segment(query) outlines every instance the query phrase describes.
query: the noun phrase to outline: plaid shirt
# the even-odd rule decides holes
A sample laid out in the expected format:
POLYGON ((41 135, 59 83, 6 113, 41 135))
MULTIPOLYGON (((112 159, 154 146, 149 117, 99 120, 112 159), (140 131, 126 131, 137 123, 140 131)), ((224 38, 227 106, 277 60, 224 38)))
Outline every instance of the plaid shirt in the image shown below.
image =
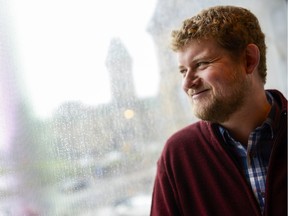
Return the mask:
POLYGON ((244 174, 248 183, 250 184, 256 198, 257 199, 262 212, 263 212, 265 203, 265 186, 270 154, 271 153, 273 136, 275 136, 276 127, 278 124, 280 115, 280 111, 271 94, 267 92, 267 96, 268 100, 271 105, 271 109, 267 118, 260 127, 258 127, 253 131, 250 134, 247 145, 247 148, 238 141, 234 140, 227 130, 223 127, 219 125, 219 129, 225 141, 230 152, 234 155, 236 160, 241 167, 244 174))

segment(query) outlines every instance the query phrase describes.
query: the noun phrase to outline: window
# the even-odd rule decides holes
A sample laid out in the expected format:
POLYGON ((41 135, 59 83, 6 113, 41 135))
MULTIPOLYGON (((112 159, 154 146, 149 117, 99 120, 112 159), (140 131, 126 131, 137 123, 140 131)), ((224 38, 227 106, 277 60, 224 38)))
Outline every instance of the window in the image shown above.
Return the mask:
MULTIPOLYGON (((177 66, 174 55, 169 49, 168 40, 171 28, 179 25, 181 20, 190 16, 195 12, 205 7, 215 5, 218 1, 179 1, 150 0, 144 1, 122 0, 95 1, 59 0, 0 1, 0 159, 0 215, 114 215, 149 215, 151 196, 157 160, 167 138, 176 130, 196 120, 190 112, 190 106, 180 88, 181 78, 177 72, 177 66)), ((260 0, 251 2, 247 0, 236 3, 249 8, 258 15, 267 39, 268 47, 268 80, 267 87, 287 92, 286 73, 286 64, 287 54, 282 43, 287 43, 286 27, 283 23, 286 16, 286 2, 281 0, 273 2, 260 0)))

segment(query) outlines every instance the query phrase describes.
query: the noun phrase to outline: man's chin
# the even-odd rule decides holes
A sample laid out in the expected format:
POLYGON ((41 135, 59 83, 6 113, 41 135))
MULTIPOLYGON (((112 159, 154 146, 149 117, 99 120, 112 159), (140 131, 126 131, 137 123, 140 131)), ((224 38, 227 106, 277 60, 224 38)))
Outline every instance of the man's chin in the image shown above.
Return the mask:
POLYGON ((218 113, 211 111, 210 113, 209 111, 203 112, 203 111, 201 112, 193 110, 194 115, 199 119, 206 121, 208 121, 212 123, 218 123, 220 124, 227 121, 229 119, 230 115, 224 115, 223 113, 219 113, 218 111, 218 113))

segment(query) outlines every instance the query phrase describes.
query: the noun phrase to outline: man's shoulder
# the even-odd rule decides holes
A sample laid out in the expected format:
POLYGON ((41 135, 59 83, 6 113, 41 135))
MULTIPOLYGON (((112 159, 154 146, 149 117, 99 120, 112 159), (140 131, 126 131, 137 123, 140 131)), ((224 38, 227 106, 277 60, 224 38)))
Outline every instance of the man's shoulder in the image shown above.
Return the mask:
POLYGON ((163 164, 176 164, 180 163, 181 165, 184 161, 191 160, 193 157, 194 162, 200 161, 205 157, 213 152, 218 151, 221 144, 219 142, 216 130, 215 125, 209 122, 203 121, 199 121, 183 128, 172 135, 167 141, 163 149, 160 162, 163 164))
POLYGON ((171 136, 169 139, 185 138, 193 136, 193 137, 198 136, 201 134, 205 133, 209 133, 211 129, 211 123, 206 121, 198 121, 185 127, 179 130, 173 134, 171 136))
POLYGON ((266 91, 270 93, 277 102, 279 105, 282 111, 283 110, 287 110, 287 99, 283 94, 283 93, 277 90, 273 89, 267 89, 266 91))
POLYGON ((214 139, 215 141, 215 135, 212 124, 210 122, 202 121, 198 121, 179 130, 173 134, 169 137, 166 143, 166 148, 172 149, 177 148, 186 147, 184 148, 191 146, 199 145, 204 142, 205 143, 209 143, 213 142, 214 139))

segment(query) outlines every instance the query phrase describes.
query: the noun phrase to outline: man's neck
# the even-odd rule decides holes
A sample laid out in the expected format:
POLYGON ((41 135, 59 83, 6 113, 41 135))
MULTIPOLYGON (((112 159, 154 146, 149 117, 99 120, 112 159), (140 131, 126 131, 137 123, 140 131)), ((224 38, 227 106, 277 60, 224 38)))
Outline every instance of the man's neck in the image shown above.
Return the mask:
POLYGON ((238 111, 231 116, 228 121, 221 123, 220 124, 230 131, 230 133, 233 137, 235 139, 239 141, 244 145, 247 145, 248 139, 251 132, 256 128, 262 125, 262 124, 266 119, 270 111, 271 107, 271 106, 267 100, 265 93, 266 92, 262 92, 264 93, 256 97, 252 97, 248 99, 244 106, 238 111))

